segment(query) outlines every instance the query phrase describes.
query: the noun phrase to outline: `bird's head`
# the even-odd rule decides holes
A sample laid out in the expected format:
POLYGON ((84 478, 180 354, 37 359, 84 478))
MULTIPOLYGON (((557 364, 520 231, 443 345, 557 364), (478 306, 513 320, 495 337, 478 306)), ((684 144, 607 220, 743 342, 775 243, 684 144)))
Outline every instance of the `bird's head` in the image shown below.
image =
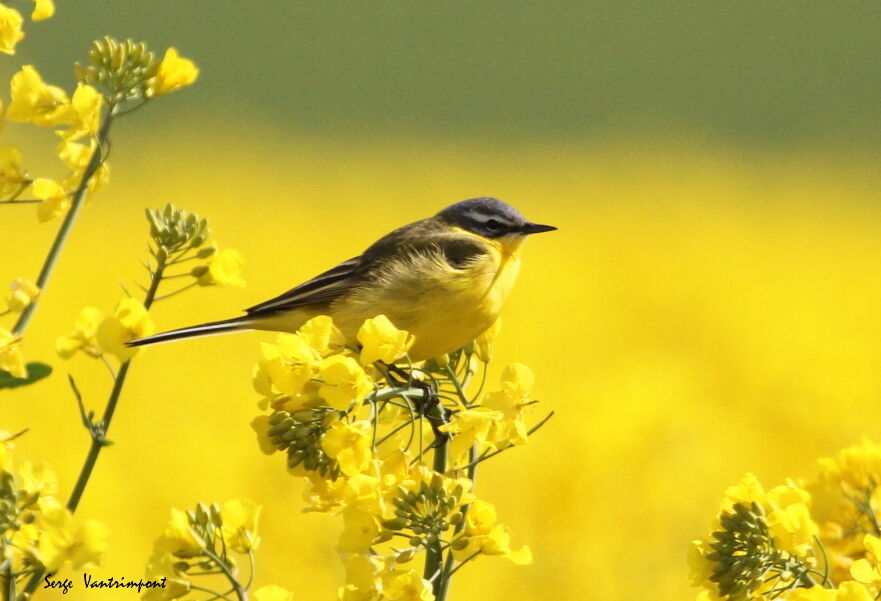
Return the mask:
POLYGON ((554 226, 537 224, 529 221, 518 211, 499 199, 488 197, 480 197, 461 201, 449 206, 436 216, 449 224, 486 238, 493 239, 520 240, 527 235, 556 230, 554 226))

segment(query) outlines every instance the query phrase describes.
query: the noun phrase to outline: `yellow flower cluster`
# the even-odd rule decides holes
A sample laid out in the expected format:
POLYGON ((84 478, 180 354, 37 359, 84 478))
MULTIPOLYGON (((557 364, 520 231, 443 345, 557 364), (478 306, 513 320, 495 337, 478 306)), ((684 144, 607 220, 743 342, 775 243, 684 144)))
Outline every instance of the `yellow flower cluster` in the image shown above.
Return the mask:
MULTIPOLYGON (((25 36, 22 30, 23 18, 19 11, 0 2, 0 52, 10 55, 15 54, 16 46, 25 36)), ((35 6, 30 17, 34 21, 40 21, 50 18, 54 15, 55 9, 53 0, 34 0, 35 6)))
POLYGON ((27 374, 22 347, 22 339, 8 330, 0 327, 0 369, 8 372, 13 376, 17 378, 24 378, 27 374))
POLYGON ((505 448, 509 445, 521 445, 526 443, 528 434, 524 418, 533 402, 530 397, 535 378, 529 367, 518 363, 508 365, 502 372, 500 389, 487 394, 480 404, 471 409, 466 409, 455 413, 450 423, 440 428, 441 431, 457 434, 452 442, 452 454, 455 465, 464 465, 469 461, 468 454, 473 445, 477 445, 478 453, 486 453, 505 448))
MULTIPOLYGON (((101 133, 102 123, 121 113, 118 108, 127 102, 133 101, 142 103, 190 84, 196 80, 199 72, 191 60, 180 57, 174 48, 168 49, 163 59, 156 63, 144 44, 137 45, 130 41, 122 43, 107 38, 94 45, 91 57, 95 64, 88 68, 77 67, 80 81, 70 97, 61 87, 47 84, 33 65, 25 65, 11 78, 11 100, 5 116, 12 121, 27 122, 44 127, 55 127, 60 140, 55 153, 70 171, 60 182, 50 178, 31 178, 22 164, 20 151, 11 147, 0 148, 0 192, 3 198, 13 200, 30 188, 37 201, 37 220, 44 222, 65 214, 81 193, 86 200, 109 183, 110 166, 99 157, 106 137, 106 130, 101 133)), ((21 37, 21 17, 16 10, 0 5, 0 51, 10 51, 21 37)), ((210 263, 212 277, 221 281, 230 264, 241 260, 227 250, 210 263)), ((33 18, 47 18, 55 10, 51 0, 38 0, 33 18)))
POLYGON ((57 478, 45 463, 24 461, 15 471, 12 466, 12 438, 7 432, 0 432, 0 556, 11 563, 11 573, 18 575, 17 580, 25 581, 35 569, 41 568, 53 573, 64 565, 76 569, 98 565, 107 546, 107 532, 104 526, 93 520, 78 521, 57 499, 57 478))
POLYGON ((6 309, 8 312, 19 313, 36 300, 39 295, 40 289, 32 282, 24 278, 18 277, 9 285, 10 292, 6 299, 6 309))
POLYGON ((289 473, 309 479, 304 495, 307 511, 338 511, 344 526, 336 548, 344 557, 348 577, 338 596, 344 601, 433 599, 436 580, 448 578, 453 563, 464 564, 480 555, 503 556, 520 565, 532 561, 528 547, 512 548, 508 529, 498 522, 494 506, 473 496, 471 476, 475 464, 493 454, 526 442, 527 432, 523 417, 528 406, 534 378, 528 367, 516 363, 504 369, 500 388, 477 398, 469 398, 464 391, 479 362, 474 347, 413 367, 405 355, 415 340, 408 332, 397 329, 385 315, 366 320, 356 335, 361 349, 351 349, 328 316, 316 316, 294 334, 280 334, 274 343, 261 345, 261 355, 253 374, 253 386, 263 397, 258 406, 267 412, 251 422, 265 453, 286 451, 289 473), (406 566, 418 555, 426 557, 442 548, 449 556, 433 580, 425 579, 421 568, 406 566), (448 444, 453 460, 441 470, 424 464, 430 447, 448 444), (450 419, 440 426, 420 417, 434 410, 425 404, 433 391, 450 419))
POLYGON ((821 459, 819 476, 802 487, 791 481, 766 492, 753 474, 746 475, 739 484, 727 490, 710 537, 693 541, 689 556, 692 585, 704 587, 698 600, 783 599, 794 601, 870 601, 881 596, 881 497, 877 487, 881 481, 881 446, 865 439, 861 444, 845 449, 834 457, 821 459))
MULTIPOLYGON (((56 154, 71 172, 60 181, 47 178, 30 178, 21 163, 21 156, 17 149, 7 147, 0 149, 0 170, 2 177, 0 184, 4 196, 18 197, 29 185, 38 201, 37 212, 38 221, 45 222, 65 213, 70 209, 73 192, 80 186, 97 145, 97 138, 104 98, 94 87, 80 82, 70 98, 62 88, 47 84, 33 65, 25 65, 11 79, 11 100, 6 117, 13 121, 28 122, 45 127, 65 127, 55 131, 61 139, 56 148, 56 154)), ((88 181, 87 193, 93 194, 109 183, 109 166, 104 162, 88 181)))
POLYGON ((206 247, 200 253, 200 258, 204 258, 205 262, 195 267, 191 272, 200 286, 210 286, 215 285, 224 286, 245 287, 245 281, 242 276, 242 268, 244 264, 244 258, 238 250, 232 249, 218 249, 216 245, 206 247))
MULTIPOLYGON (((234 589, 245 591, 249 585, 239 581, 237 561, 231 552, 246 556, 253 563, 253 552, 259 545, 257 530, 261 507, 248 500, 232 499, 220 506, 199 503, 193 511, 171 510, 171 517, 164 531, 154 543, 153 553, 147 564, 145 580, 162 582, 165 586, 145 588, 141 598, 147 601, 163 601, 186 597, 192 590, 207 591, 205 584, 194 585, 194 581, 213 573, 224 574, 234 589)), ((290 601, 291 594, 275 584, 255 590, 256 601, 290 601)))
POLYGON ((319 316, 309 321, 295 334, 279 334, 274 344, 261 343, 261 356, 253 375, 253 384, 256 391, 264 396, 263 407, 270 406, 274 409, 294 412, 321 405, 325 405, 341 410, 360 404, 367 393, 373 390, 373 381, 354 357, 354 353, 344 347, 345 338, 328 316, 319 316))
MULTIPOLYGON (((0 369, 10 373, 13 377, 22 378, 27 376, 27 371, 22 349, 23 345, 21 338, 8 330, 0 327, 0 369)), ((0 311, 0 315, 8 313, 19 313, 38 298, 40 290, 34 283, 24 278, 17 278, 9 285, 9 292, 4 302, 5 308, 0 311)))
POLYGON ((112 354, 122 363, 136 355, 139 349, 125 346, 126 342, 153 334, 155 327, 144 306, 140 301, 132 298, 124 298, 118 303, 112 316, 104 317, 100 311, 93 307, 87 307, 82 310, 75 323, 74 329, 70 334, 58 337, 56 341, 56 351, 63 359, 68 359, 79 351, 93 358, 99 358, 105 353, 112 354))

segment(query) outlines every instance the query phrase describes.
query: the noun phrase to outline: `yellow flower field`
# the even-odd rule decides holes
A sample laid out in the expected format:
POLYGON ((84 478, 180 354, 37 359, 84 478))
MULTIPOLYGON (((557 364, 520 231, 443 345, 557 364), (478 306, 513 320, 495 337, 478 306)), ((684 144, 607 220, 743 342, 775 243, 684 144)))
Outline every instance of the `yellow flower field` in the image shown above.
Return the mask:
MULTIPOLYGON (((494 347, 493 382, 508 362, 524 362, 536 372, 535 396, 556 414, 523 449, 512 449, 484 467, 476 481, 480 497, 494 504, 518 544, 528 544, 535 559, 526 567, 489 556, 454 577, 451 599, 691 599, 686 558, 689 542, 707 531, 725 489, 751 470, 767 483, 816 474, 816 458, 881 434, 881 222, 877 156, 763 153, 737 155, 689 142, 602 145, 595 148, 541 145, 441 144, 409 139, 360 140, 290 139, 256 128, 236 131, 236 139, 210 130, 220 117, 190 118, 191 126, 114 134, 113 184, 87 205, 26 335, 24 355, 52 363, 56 371, 47 381, 11 392, 0 391, 4 429, 30 431, 16 441, 15 458, 48 462, 58 474, 62 497, 71 488, 89 442, 64 373, 74 374, 87 406, 98 410, 106 395, 107 373, 82 352, 65 362, 56 356, 56 337, 70 335, 83 307, 94 305, 110 316, 124 286, 146 279, 139 262, 147 239, 143 210, 171 202, 210 217, 216 240, 242 253, 246 287, 205 288, 162 303, 150 312, 157 331, 230 316, 362 250, 380 234, 467 197, 492 194, 510 202, 530 218, 561 229, 527 242, 522 271, 494 347)), ((76 516, 100 519, 110 530, 107 559, 96 575, 139 577, 172 507, 191 507, 199 500, 250 499, 261 505, 257 585, 278 584, 294 592, 294 599, 333 599, 345 576, 335 551, 341 520, 327 514, 301 513, 301 481, 284 474, 282 458, 262 455, 249 424, 257 411, 250 373, 268 333, 244 333, 149 348, 135 361, 109 436, 116 443, 103 452, 76 516)), ((58 225, 38 223, 34 205, 0 207, 0 283, 34 275, 58 225)), ((24 155, 37 157, 48 135, 21 144, 24 155)), ((65 598, 94 598, 79 588, 65 598)))

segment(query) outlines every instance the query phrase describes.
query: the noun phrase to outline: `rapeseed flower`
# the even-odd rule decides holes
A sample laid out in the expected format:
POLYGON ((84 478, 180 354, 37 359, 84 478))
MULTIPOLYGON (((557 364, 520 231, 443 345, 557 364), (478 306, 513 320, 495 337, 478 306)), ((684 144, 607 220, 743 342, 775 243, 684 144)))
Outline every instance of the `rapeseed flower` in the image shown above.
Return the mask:
POLYGON ((500 412, 503 418, 495 423, 492 438, 493 442, 505 442, 516 445, 526 444, 527 436, 527 428, 523 418, 529 406, 533 404, 531 397, 531 392, 534 385, 534 375, 530 368, 520 363, 514 363, 505 367, 501 376, 501 386, 500 390, 489 393, 482 402, 483 407, 500 412))
POLYGON ((141 596, 146 601, 164 601, 184 596, 192 589, 206 590, 203 586, 198 586, 191 581, 195 578, 212 574, 224 574, 231 585, 239 590, 245 589, 250 585, 241 583, 236 576, 238 569, 232 552, 247 554, 253 562, 251 553, 259 543, 256 530, 261 508, 250 501, 233 498, 222 505, 198 503, 193 511, 172 510, 170 522, 160 537, 154 542, 153 554, 147 563, 146 578, 154 580, 165 578, 167 587, 148 589, 141 596))
POLYGON ((6 300, 6 306, 8 311, 15 312, 21 312, 29 305, 36 300, 39 295, 40 290, 32 281, 20 277, 13 280, 10 286, 10 292, 6 300))
POLYGON ((306 384, 315 376, 321 357, 320 353, 310 346, 307 340, 301 334, 278 334, 273 344, 265 343, 260 344, 261 356, 251 381, 257 391, 267 397, 282 395, 294 396, 300 393, 306 384))
POLYGON ((16 148, 12 147, 0 147, 0 196, 6 198, 18 192, 30 182, 22 165, 22 159, 20 151, 16 148))
POLYGON ((319 393, 331 407, 342 410, 346 410, 353 404, 356 408, 361 403, 368 392, 373 389, 373 384, 370 378, 353 358, 341 355, 333 355, 322 360, 319 369, 318 377, 322 383, 319 389, 319 393))
POLYGON ((345 344, 345 338, 341 331, 334 325, 332 320, 329 316, 323 315, 314 317, 308 321, 298 330, 298 334, 303 337, 306 343, 323 357, 336 352, 340 351, 345 344))
POLYGON ((71 106, 72 123, 70 129, 59 134, 66 140, 74 140, 84 136, 97 136, 100 124, 101 110, 104 104, 103 96, 91 85, 79 83, 72 97, 71 106))
POLYGON ((34 0, 35 4, 35 8, 32 12, 31 17, 32 21, 39 21, 51 18, 55 12, 54 0, 34 0))
POLYGON ((221 509, 221 515, 222 525, 221 529, 222 535, 228 547, 240 553, 244 553, 257 548, 260 539, 256 536, 258 519, 262 508, 251 501, 239 499, 233 499, 224 503, 221 509))
POLYGON ((488 440, 491 431, 498 427, 503 417, 503 413, 484 407, 475 407, 474 409, 464 410, 455 413, 448 424, 440 426, 440 431, 455 434, 450 443, 450 451, 454 465, 468 464, 469 460, 469 453, 476 444, 476 451, 478 456, 487 451, 495 450, 496 446, 493 442, 488 440))
POLYGON ((193 270, 193 275, 197 277, 197 282, 202 286, 213 286, 211 285, 245 287, 245 282, 241 275, 244 259, 240 252, 234 249, 215 250, 210 255, 206 264, 198 266, 193 270))
MULTIPOLYGON (((336 550, 346 556, 347 582, 339 591, 340 600, 432 599, 437 583, 422 578, 421 571, 399 568, 420 553, 426 558, 472 559, 479 554, 502 556, 521 564, 531 562, 529 547, 512 548, 509 530, 498 522, 492 505, 477 500, 471 491, 472 481, 458 467, 470 462, 472 448, 483 460, 491 453, 526 441, 524 417, 535 378, 527 367, 515 363, 504 370, 499 389, 478 403, 463 390, 480 365, 474 346, 449 354, 444 361, 394 367, 395 378, 373 364, 399 362, 413 343, 413 337, 380 315, 365 322, 357 333, 360 352, 346 346, 344 338, 328 316, 314 317, 295 334, 280 334, 275 343, 263 345, 252 383, 264 398, 258 405, 273 412, 254 419, 251 424, 263 452, 286 451, 288 472, 308 479, 303 495, 307 511, 326 512, 337 509, 344 522, 336 550), (452 460, 445 459, 446 470, 429 469, 424 455, 439 445, 447 445, 452 460), (405 549, 393 546, 401 537, 410 541, 405 549), (450 438, 437 436, 438 432, 452 434, 450 438)), ((482 354, 490 354, 485 340, 482 354)))
POLYGON ((464 540, 466 544, 457 551, 457 556, 464 558, 476 553, 502 556, 519 565, 525 565, 532 562, 532 555, 528 546, 523 546, 515 550, 510 547, 510 534, 508 528, 498 522, 495 507, 490 503, 476 498, 470 505, 465 520, 464 540))
POLYGON ((349 555, 345 560, 346 584, 338 590, 338 601, 374 601, 379 598, 382 585, 382 573, 385 563, 380 556, 362 554, 364 555, 349 555))
POLYGON ((156 75, 147 91, 148 97, 154 97, 166 94, 191 84, 197 79, 199 72, 193 61, 180 57, 177 50, 173 47, 167 49, 163 59, 159 64, 156 75))
POLYGON ((39 497, 52 497, 56 495, 58 491, 58 482, 56 474, 49 467, 47 463, 43 462, 37 462, 25 461, 20 464, 18 471, 19 481, 19 489, 30 495, 35 495, 39 497))
POLYGON ((23 19, 19 11, 6 5, 0 4, 0 52, 10 55, 15 54, 16 44, 24 38, 24 34, 22 30, 23 19))
MULTIPOLYGON (((67 191, 72 192, 78 189, 81 183, 92 157, 97 147, 97 140, 93 138, 86 144, 68 139, 62 139, 57 148, 57 154, 59 158, 72 172, 60 182, 67 191)), ((110 180, 110 167, 107 162, 102 162, 89 179, 86 189, 88 193, 87 200, 94 194, 107 186, 110 180)))
POLYGON ((148 336, 154 333, 155 328, 144 305, 138 300, 131 298, 124 298, 118 303, 113 316, 106 318, 99 324, 96 334, 96 338, 99 345, 104 351, 114 355, 122 362, 129 360, 137 353, 138 349, 125 346, 125 343, 135 339, 148 336))
POLYGON ((394 570, 383 574, 383 598, 392 601, 433 601, 434 597, 431 584, 412 568, 408 570, 394 570))
POLYGON ((191 584, 184 571, 178 569, 179 563, 178 559, 169 552, 158 550, 148 560, 145 571, 145 580, 160 580, 164 578, 166 586, 162 588, 157 587, 145 590, 141 597, 142 601, 167 601, 185 596, 190 592, 191 584))
POLYGON ((293 601, 293 593, 282 587, 277 585, 266 585, 255 590, 253 594, 254 601, 293 601))
POLYGON ((81 523, 75 522, 72 514, 66 507, 56 506, 42 512, 38 520, 40 535, 38 546, 40 560, 47 571, 54 571, 67 562, 74 569, 94 566, 98 564, 107 548, 108 530, 96 520, 87 520, 81 523))
POLYGON ((322 437, 321 442, 322 447, 328 456, 336 460, 345 476, 353 476, 365 470, 370 463, 372 457, 371 446, 371 424, 366 420, 350 423, 338 419, 327 430, 322 437))
POLYGON ((96 336, 99 325, 103 319, 103 314, 95 307, 84 307, 80 313, 75 323, 74 331, 67 335, 59 336, 56 340, 55 348, 58 355, 64 359, 71 358, 78 350, 93 358, 97 358, 102 355, 102 351, 98 344, 96 336))
POLYGON ((385 315, 377 315, 376 317, 366 320, 358 330, 357 339, 362 347, 360 357, 361 364, 366 366, 378 361, 390 364, 403 357, 415 341, 414 337, 404 330, 397 329, 385 315))
POLYGON ((165 552, 182 557, 188 557, 200 555, 206 543, 196 532, 192 526, 186 512, 172 507, 170 520, 162 534, 156 541, 154 545, 155 550, 165 552))
POLYGON ((7 116, 11 121, 30 122, 44 126, 54 126, 62 124, 72 124, 74 116, 74 112, 67 95, 62 89, 56 86, 47 85, 34 67, 26 64, 22 69, 13 76, 11 82, 11 102, 7 111, 7 116))
POLYGON ((343 530, 339 538, 336 548, 338 553, 347 553, 364 554, 368 552, 379 534, 380 530, 377 518, 372 512, 356 506, 349 506, 342 511, 343 525, 343 530))
POLYGON ((881 539, 871 534, 866 534, 863 538, 863 545, 867 553, 866 557, 858 558, 850 567, 850 575, 857 581, 872 588, 877 594, 881 589, 881 570, 879 570, 879 559, 881 559, 881 539))
POLYGON ((2 327, 0 327, 0 369, 7 371, 13 376, 19 378, 26 378, 27 372, 22 351, 22 343, 20 338, 2 327))
POLYGON ((35 197, 41 201, 37 206, 37 217, 40 222, 46 222, 65 213, 70 209, 72 200, 70 195, 64 187, 54 180, 47 178, 38 178, 33 183, 33 190, 35 197))

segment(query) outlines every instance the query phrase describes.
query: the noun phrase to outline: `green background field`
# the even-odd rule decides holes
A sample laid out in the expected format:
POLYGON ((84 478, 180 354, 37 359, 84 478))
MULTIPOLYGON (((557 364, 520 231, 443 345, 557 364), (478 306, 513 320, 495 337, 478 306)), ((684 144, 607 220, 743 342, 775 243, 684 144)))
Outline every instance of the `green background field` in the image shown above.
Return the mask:
MULTIPOLYGON (((21 64, 34 63, 50 82, 72 89, 72 61, 83 59, 90 40, 105 33, 146 39, 157 49, 172 44, 203 69, 198 83, 120 121, 113 131, 112 184, 86 208, 26 339, 26 355, 54 363, 56 376, 25 391, 0 396, 3 429, 32 429, 17 446, 17 457, 50 461, 68 491, 88 445, 63 374, 73 372, 92 408, 102 404, 109 386, 101 366, 83 357, 65 363, 54 357, 54 337, 69 331, 81 307, 92 304, 109 313, 121 294, 117 281, 137 282, 147 237, 143 209, 171 202, 210 216, 218 241, 245 254, 248 288, 198 290, 158 305, 153 317, 161 330, 233 314, 359 252, 381 233, 469 196, 498 195, 535 220, 561 227, 526 244, 522 276, 507 307, 493 378, 507 361, 523 361, 537 372, 537 397, 558 415, 524 448, 504 454, 480 474, 478 488, 536 557, 525 569, 487 557, 456 576, 451 599, 689 599, 685 554, 689 540, 705 534, 724 488, 752 470, 768 485, 815 472, 815 458, 881 432, 881 174, 877 145, 881 140, 881 7, 875 2, 449 2, 60 2, 55 19, 31 25, 17 56, 0 61, 4 81, 21 64)), ((264 505, 257 583, 285 585, 300 599, 333 599, 343 572, 333 550, 340 519, 300 512, 300 483, 284 473, 281 458, 261 455, 247 422, 258 412, 249 376, 265 334, 245 334, 153 348, 136 360, 105 452, 79 512, 111 527, 111 550, 101 575, 138 576, 171 507, 246 496, 264 505)), ((38 225, 31 207, 0 211, 0 282, 35 274, 59 222, 38 225)), ((21 146, 34 172, 56 175, 52 133, 6 123, 3 143, 21 146)))

